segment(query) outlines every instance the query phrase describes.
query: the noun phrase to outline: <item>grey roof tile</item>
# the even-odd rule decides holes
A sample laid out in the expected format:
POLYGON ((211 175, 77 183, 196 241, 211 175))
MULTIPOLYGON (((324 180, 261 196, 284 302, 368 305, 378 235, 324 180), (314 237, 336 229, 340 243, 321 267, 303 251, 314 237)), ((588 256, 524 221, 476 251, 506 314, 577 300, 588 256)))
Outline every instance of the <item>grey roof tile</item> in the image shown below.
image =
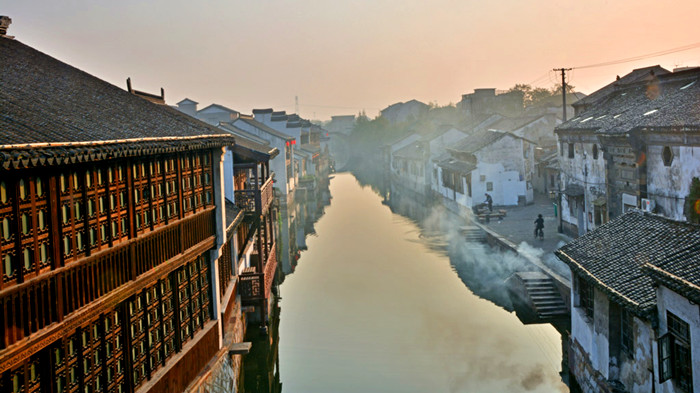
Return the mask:
POLYGON ((568 264, 575 273, 587 279, 610 296, 614 301, 627 306, 640 314, 646 314, 653 310, 656 303, 655 293, 651 276, 642 268, 647 264, 678 274, 685 274, 696 282, 700 282, 700 226, 684 222, 675 221, 661 216, 637 210, 633 210, 574 240, 555 252, 558 258, 568 264))

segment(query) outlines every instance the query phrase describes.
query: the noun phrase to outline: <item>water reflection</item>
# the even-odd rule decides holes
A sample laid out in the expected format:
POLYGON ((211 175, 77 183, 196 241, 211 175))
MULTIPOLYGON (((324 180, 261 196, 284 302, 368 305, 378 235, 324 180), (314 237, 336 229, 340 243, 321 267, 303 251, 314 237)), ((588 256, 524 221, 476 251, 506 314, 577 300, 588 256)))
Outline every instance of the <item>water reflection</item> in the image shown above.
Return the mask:
MULTIPOLYGON (((429 224, 422 229, 411 219, 393 213, 370 188, 363 188, 351 174, 337 174, 331 183, 332 205, 315 206, 296 207, 287 218, 294 229, 289 229, 290 264, 284 267, 285 281, 280 287, 284 315, 280 324, 279 359, 269 380, 282 377, 285 392, 350 392, 371 391, 394 392, 539 392, 568 391, 559 375, 562 357, 561 336, 549 325, 523 325, 515 315, 504 289, 491 284, 491 278, 505 273, 484 249, 481 261, 463 262, 456 257, 466 250, 452 244, 444 234, 442 219, 431 211, 422 219, 429 224), (308 246, 295 265, 293 255, 308 246)), ((403 208, 390 201, 391 194, 379 190, 395 212, 403 208)))

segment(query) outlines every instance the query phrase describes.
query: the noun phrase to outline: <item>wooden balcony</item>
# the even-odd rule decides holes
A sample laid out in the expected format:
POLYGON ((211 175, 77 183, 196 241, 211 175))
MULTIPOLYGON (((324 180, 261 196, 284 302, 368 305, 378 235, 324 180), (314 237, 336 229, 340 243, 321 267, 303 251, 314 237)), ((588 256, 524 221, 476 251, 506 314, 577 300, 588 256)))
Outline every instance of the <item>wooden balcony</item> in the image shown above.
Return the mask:
POLYGON ((270 205, 273 199, 273 182, 270 176, 259 189, 255 189, 235 190, 235 202, 237 206, 248 214, 252 214, 253 213, 263 215, 267 214, 270 205))
POLYGON ((244 272, 240 274, 239 290, 244 304, 249 304, 252 302, 267 299, 269 299, 272 286, 277 266, 276 248, 272 246, 268 259, 265 264, 262 272, 257 272, 257 268, 254 266, 246 268, 244 272))
POLYGON ((160 277, 186 261, 193 255, 198 255, 214 246, 215 233, 214 208, 209 208, 195 215, 176 221, 171 224, 113 247, 0 291, 0 336, 0 371, 5 371, 4 349, 23 341, 28 345, 37 342, 49 332, 45 329, 52 325, 55 329, 67 331, 101 312, 103 308, 114 306, 153 281, 153 277, 160 277), (69 324, 55 325, 56 322, 65 322, 66 318, 72 320, 69 324), (34 335, 31 343, 24 339, 34 335))

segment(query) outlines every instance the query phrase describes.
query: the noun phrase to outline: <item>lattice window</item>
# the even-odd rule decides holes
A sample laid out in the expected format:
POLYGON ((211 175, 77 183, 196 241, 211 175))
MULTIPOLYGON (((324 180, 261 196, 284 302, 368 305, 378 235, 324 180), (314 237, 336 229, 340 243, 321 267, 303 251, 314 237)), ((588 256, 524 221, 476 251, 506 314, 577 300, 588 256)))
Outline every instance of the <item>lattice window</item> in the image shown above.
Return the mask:
POLYGON ((19 265, 24 281, 50 269, 52 260, 50 253, 52 247, 50 243, 49 228, 48 194, 47 181, 42 176, 27 176, 18 179, 16 185, 16 198, 18 207, 17 216, 19 225, 16 233, 19 238, 19 248, 15 250, 15 260, 19 265))
POLYGON ((16 216, 13 210, 14 199, 15 195, 14 190, 14 182, 10 179, 0 180, 0 260, 2 271, 2 279, 0 284, 0 288, 16 283, 19 275, 18 268, 18 262, 15 250, 15 245, 16 227, 15 220, 16 216))
POLYGON ((102 379, 104 382, 104 390, 110 392, 116 392, 120 391, 120 385, 124 390, 125 384, 124 343, 121 314, 116 310, 107 313, 103 316, 104 340, 104 346, 105 364, 102 379))
POLYGON ((127 307, 130 350, 132 381, 134 389, 143 384, 147 376, 147 351, 145 317, 146 311, 144 304, 143 296, 139 294, 133 297, 128 303, 127 307))

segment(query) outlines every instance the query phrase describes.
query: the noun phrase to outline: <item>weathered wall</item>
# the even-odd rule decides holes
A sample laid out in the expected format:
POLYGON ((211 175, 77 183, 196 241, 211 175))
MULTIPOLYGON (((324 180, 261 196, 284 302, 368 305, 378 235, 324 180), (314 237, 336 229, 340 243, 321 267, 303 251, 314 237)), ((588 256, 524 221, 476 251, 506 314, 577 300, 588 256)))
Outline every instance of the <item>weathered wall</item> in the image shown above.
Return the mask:
POLYGON ((665 166, 662 158, 664 145, 647 146, 646 160, 647 164, 647 190, 649 199, 653 199, 656 203, 660 213, 675 220, 685 220, 684 207, 685 199, 688 195, 691 181, 693 177, 700 177, 700 147, 672 146, 673 158, 670 166, 665 166))
POLYGON ((633 321, 633 333, 634 337, 633 345, 635 350, 633 359, 626 358, 621 361, 619 379, 625 386, 628 392, 633 393, 647 393, 652 391, 652 370, 656 359, 652 347, 654 333, 649 323, 634 316, 633 321))
POLYGON ((566 135, 561 138, 558 148, 560 167, 560 183, 563 190, 569 185, 579 185, 584 189, 583 205, 575 208, 572 215, 569 198, 565 196, 562 197, 562 218, 564 227, 571 228, 574 236, 596 228, 594 217, 592 215, 594 211, 593 201, 606 195, 606 164, 601 146, 594 135, 566 135), (574 158, 569 158, 568 143, 574 143, 574 158), (594 158, 594 146, 598 147, 597 158, 594 158), (583 215, 579 215, 579 208, 583 209, 583 215), (583 222, 578 222, 581 217, 583 222), (577 228, 581 228, 580 233, 577 228))
MULTIPOLYGON (((657 304, 659 315, 659 337, 667 332, 666 311, 669 311, 683 320, 690 325, 691 347, 691 353, 693 376, 693 386, 697 389, 700 385, 700 306, 696 304, 692 304, 688 299, 662 285, 657 288, 657 304)), ((659 384, 659 373, 658 364, 654 364, 654 370, 656 385, 656 392, 663 393, 669 393, 676 392, 673 388, 673 382, 670 380, 663 383, 659 384)), ((653 359, 658 359, 658 345, 654 343, 654 355, 653 359)))
POLYGON ((572 372, 583 389, 587 385, 588 389, 583 391, 598 392, 593 388, 598 386, 601 379, 607 381, 609 370, 609 303, 607 295, 594 288, 594 316, 592 320, 587 316, 582 308, 578 307, 578 298, 576 292, 571 293, 575 303, 571 313, 571 341, 575 344, 572 348, 573 356, 572 372))

